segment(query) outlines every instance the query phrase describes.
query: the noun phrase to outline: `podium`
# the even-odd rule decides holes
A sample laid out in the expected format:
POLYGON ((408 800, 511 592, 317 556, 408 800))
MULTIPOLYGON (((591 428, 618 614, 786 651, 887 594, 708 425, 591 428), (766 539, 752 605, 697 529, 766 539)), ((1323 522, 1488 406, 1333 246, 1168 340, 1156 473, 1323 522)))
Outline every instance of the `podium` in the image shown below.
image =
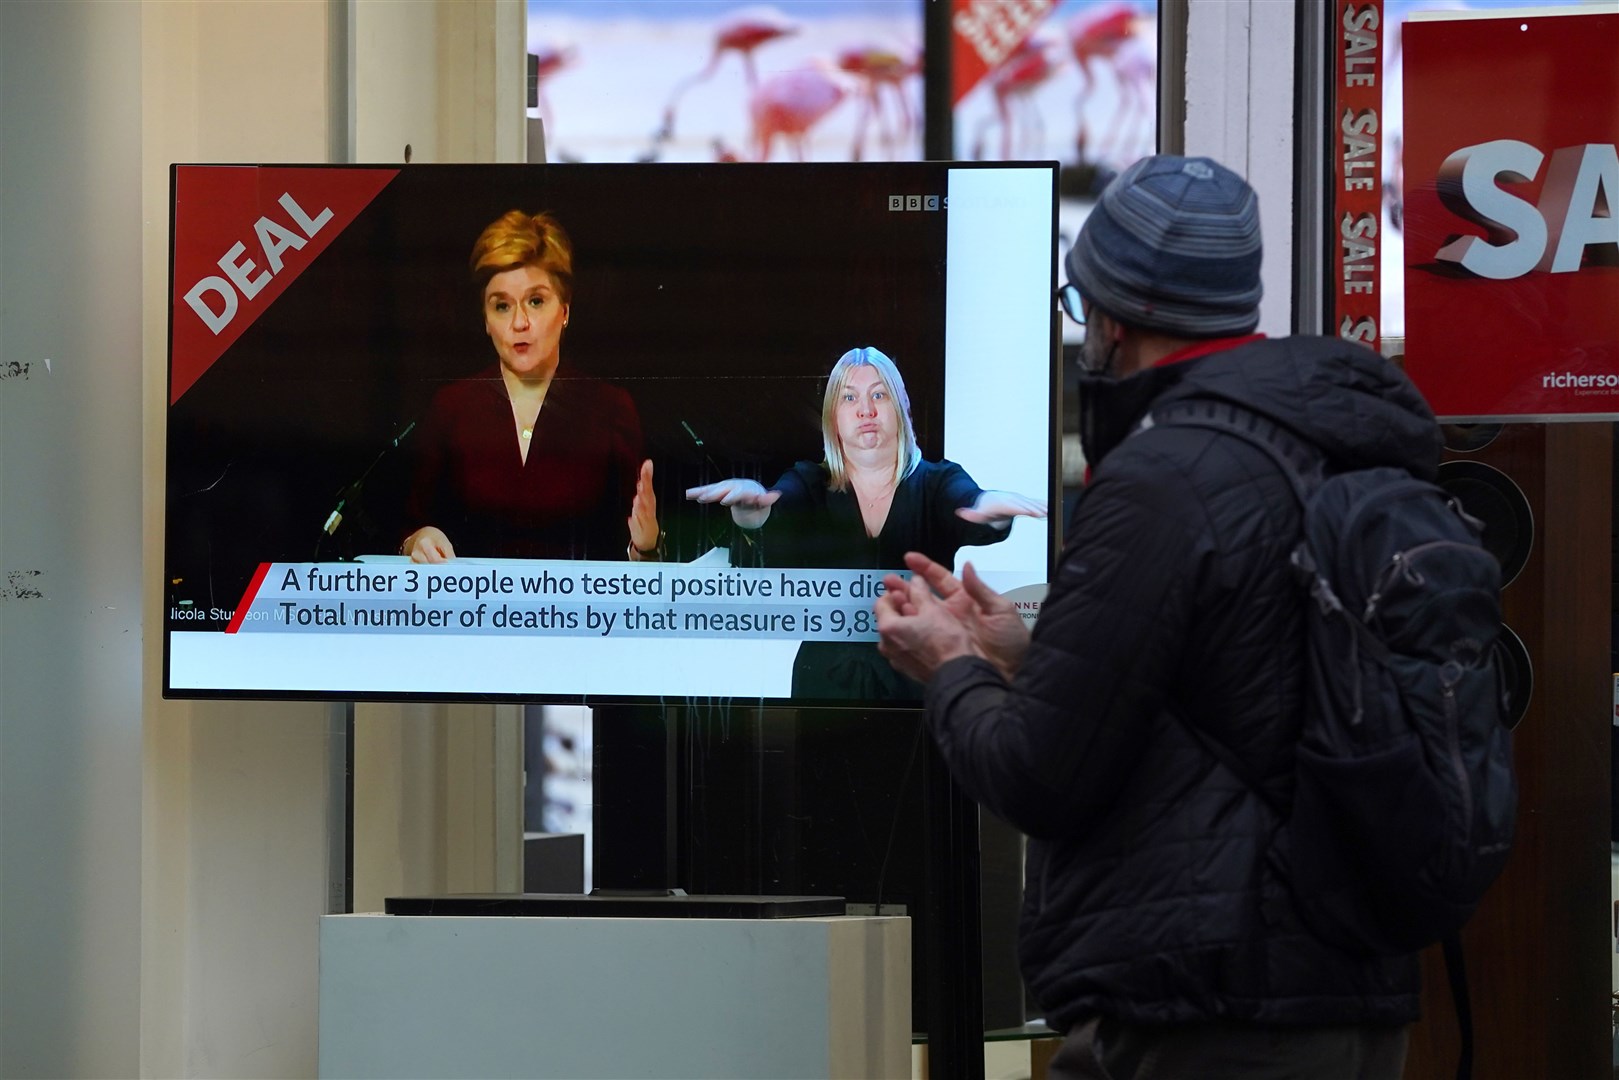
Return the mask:
POLYGON ((320 935, 319 1074, 324 1077, 680 1078, 894 1077, 910 1074, 911 926, 908 918, 838 916, 780 919, 530 917, 354 914, 324 916, 320 935))

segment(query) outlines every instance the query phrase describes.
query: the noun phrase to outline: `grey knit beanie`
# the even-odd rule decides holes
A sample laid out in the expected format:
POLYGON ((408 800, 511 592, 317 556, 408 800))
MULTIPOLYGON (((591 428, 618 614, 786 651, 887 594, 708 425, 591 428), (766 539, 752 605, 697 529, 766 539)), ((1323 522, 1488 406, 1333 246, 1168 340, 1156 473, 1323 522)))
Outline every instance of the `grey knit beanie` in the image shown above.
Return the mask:
POLYGON ((1156 155, 1137 161, 1110 183, 1091 212, 1065 262, 1069 278, 1088 301, 1124 324, 1189 338, 1206 338, 1248 333, 1257 326, 1262 249, 1256 193, 1240 176, 1209 158, 1156 155))

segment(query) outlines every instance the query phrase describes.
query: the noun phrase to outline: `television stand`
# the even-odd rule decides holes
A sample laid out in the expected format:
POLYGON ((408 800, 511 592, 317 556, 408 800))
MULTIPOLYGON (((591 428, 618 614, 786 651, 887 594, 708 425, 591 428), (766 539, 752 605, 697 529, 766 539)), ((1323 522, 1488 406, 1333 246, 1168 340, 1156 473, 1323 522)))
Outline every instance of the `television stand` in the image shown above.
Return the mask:
MULTIPOLYGON (((709 1077, 718 1080, 787 1080, 804 1077, 872 1078, 910 1075, 911 1033, 911 921, 905 917, 719 918, 668 916, 667 901, 643 897, 640 918, 417 917, 376 914, 326 916, 321 925, 318 1075, 325 1077, 519 1076, 542 1080, 615 1080, 626 1076, 709 1077)), ((574 895, 575 904, 599 899, 574 895)))
POLYGON ((756 895, 688 894, 678 889, 596 890, 589 894, 488 893, 446 894, 386 898, 384 910, 387 915, 410 916, 571 917, 723 919, 777 919, 838 916, 848 913, 843 896, 768 896, 756 895))

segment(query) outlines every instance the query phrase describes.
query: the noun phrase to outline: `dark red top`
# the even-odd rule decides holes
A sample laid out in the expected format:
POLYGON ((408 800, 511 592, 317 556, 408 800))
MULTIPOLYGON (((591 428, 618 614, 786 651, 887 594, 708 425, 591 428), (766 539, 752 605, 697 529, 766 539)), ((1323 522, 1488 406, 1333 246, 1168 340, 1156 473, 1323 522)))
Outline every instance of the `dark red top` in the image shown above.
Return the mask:
POLYGON ((476 376, 448 384, 435 396, 416 439, 416 465, 408 506, 407 533, 430 524, 443 530, 459 557, 487 557, 620 560, 627 558, 629 516, 642 455, 641 425, 633 401, 623 389, 587 378, 569 378, 559 372, 550 385, 532 437, 526 464, 521 456, 509 400, 498 365, 476 376))

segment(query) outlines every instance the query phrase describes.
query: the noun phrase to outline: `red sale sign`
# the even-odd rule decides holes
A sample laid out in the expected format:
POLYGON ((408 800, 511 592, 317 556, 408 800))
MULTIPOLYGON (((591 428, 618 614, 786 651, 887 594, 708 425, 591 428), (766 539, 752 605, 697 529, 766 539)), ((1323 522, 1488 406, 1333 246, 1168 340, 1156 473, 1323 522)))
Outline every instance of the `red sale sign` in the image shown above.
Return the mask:
POLYGON ((1514 15, 1504 17, 1409 22, 1404 28, 1405 138, 1403 154, 1406 268, 1406 369, 1438 414, 1451 419, 1619 418, 1619 78, 1619 14, 1514 15))
POLYGON ((175 166, 173 172, 174 221, 171 285, 170 405, 179 400, 304 269, 343 231, 399 171, 391 168, 349 168, 210 166, 175 166))
POLYGON ((1383 75, 1381 48, 1384 14, 1382 0, 1338 0, 1335 15, 1335 59, 1332 88, 1335 153, 1333 159, 1332 195, 1336 255, 1332 283, 1333 311, 1332 324, 1338 336, 1378 349, 1380 304, 1379 227, 1383 192, 1380 178, 1383 75))

